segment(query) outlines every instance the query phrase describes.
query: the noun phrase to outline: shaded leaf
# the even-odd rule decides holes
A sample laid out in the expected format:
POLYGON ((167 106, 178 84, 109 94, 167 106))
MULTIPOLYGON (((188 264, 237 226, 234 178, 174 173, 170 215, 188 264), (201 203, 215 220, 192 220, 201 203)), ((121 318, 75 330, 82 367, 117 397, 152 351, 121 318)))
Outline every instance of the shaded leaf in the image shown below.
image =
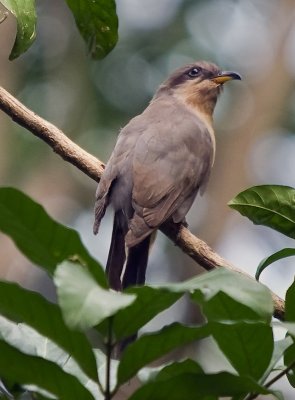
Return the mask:
POLYGON ((182 325, 178 323, 174 323, 155 333, 143 335, 133 343, 126 348, 122 355, 118 370, 118 382, 121 384, 127 381, 131 378, 143 367, 174 349, 180 346, 205 337, 208 336, 209 332, 207 326, 195 327, 190 327, 182 325))
POLYGON ((285 317, 286 321, 288 321, 295 322, 295 282, 293 282, 291 286, 288 289, 286 293, 285 306, 285 317))
POLYGON ((144 286, 131 288, 123 292, 129 294, 136 295, 135 301, 127 307, 117 312, 113 320, 112 328, 116 339, 121 339, 129 336, 135 333, 143 326, 162 311, 166 309, 176 302, 182 295, 182 293, 175 293, 165 289, 144 286))
POLYGON ((0 229, 12 239, 23 254, 34 263, 43 268, 52 275, 57 265, 66 259, 71 258, 78 259, 81 264, 89 269, 98 282, 102 285, 107 287, 104 272, 96 260, 92 258, 82 243, 80 238, 77 232, 58 223, 51 218, 46 212, 43 207, 18 190, 13 188, 0 188, 0 229))
POLYGON ((271 327, 263 323, 252 323, 240 322, 231 324, 210 323, 210 329, 215 340, 223 353, 231 363, 236 370, 241 375, 246 375, 251 377, 256 380, 262 377, 271 360, 274 346, 273 337, 273 333, 271 327))
POLYGON ((250 393, 257 393, 266 394, 270 392, 248 377, 233 375, 227 372, 223 372, 215 374, 191 373, 186 373, 173 376, 169 379, 163 380, 159 380, 155 379, 149 382, 137 390, 128 400, 167 400, 178 400, 189 399, 204 400, 208 396, 215 396, 219 397, 224 396, 231 396, 250 393))
POLYGON ((229 202, 228 205, 250 219, 255 224, 266 226, 276 230, 292 238, 295 238, 295 189, 291 187, 278 185, 263 185, 253 187, 246 190, 237 195, 234 199, 229 202))
POLYGON ((180 374, 192 373, 195 374, 203 373, 203 371, 201 367, 198 363, 191 359, 190 359, 185 360, 180 362, 176 362, 166 366, 159 371, 156 377, 157 381, 170 379, 171 378, 180 374))
POLYGON ((156 367, 147 367, 140 370, 138 374, 138 377, 142 383, 146 383, 147 381, 155 379, 156 376, 158 380, 161 376, 161 380, 168 379, 175 375, 182 373, 199 373, 203 372, 201 366, 195 361, 190 359, 186 359, 186 360, 178 362, 171 362, 167 364, 156 367))
MULTIPOLYGON (((49 302, 39 294, 22 288, 14 283, 4 282, 0 282, 0 313, 15 321, 23 321, 34 328, 40 333, 55 342, 75 358, 87 375, 96 380, 97 374, 95 358, 90 345, 85 335, 79 332, 71 331, 64 323, 61 312, 58 306, 49 302)), ((3 327, 0 322, 0 334, 3 334, 3 327)))
POLYGON ((118 38, 118 19, 116 13, 116 4, 114 0, 93 0, 89 1, 79 0, 66 0, 66 1, 74 16, 78 28, 88 47, 88 49, 94 59, 99 59, 105 57, 113 48, 117 42, 118 38))
POLYGON ((64 318, 67 324, 72 328, 86 329, 95 326, 105 319, 112 316, 121 309, 125 308, 135 301, 136 295, 126 294, 105 289, 97 284, 92 275, 84 268, 78 264, 70 262, 63 262, 56 270, 54 277, 54 281, 57 288, 58 300, 63 313, 64 318))
POLYGON ((34 41, 36 36, 36 21, 35 0, 1 0, 1 3, 15 16, 17 23, 17 32, 15 41, 9 59, 12 60, 16 58, 26 51, 30 47, 34 41))
POLYGON ((264 258, 259 264, 257 268, 255 276, 256 280, 259 280, 259 278, 264 269, 271 264, 281 259, 293 256, 295 256, 295 249, 293 248, 285 248, 268 257, 264 258))
POLYGON ((43 358, 25 354, 10 345, 4 341, 0 339, 0 351, 1 355, 0 360, 0 376, 6 379, 16 381, 20 384, 34 384, 57 396, 59 398, 65 400, 71 400, 75 398, 90 400, 94 399, 88 390, 87 391, 77 378, 63 371, 63 369, 54 363, 43 358))

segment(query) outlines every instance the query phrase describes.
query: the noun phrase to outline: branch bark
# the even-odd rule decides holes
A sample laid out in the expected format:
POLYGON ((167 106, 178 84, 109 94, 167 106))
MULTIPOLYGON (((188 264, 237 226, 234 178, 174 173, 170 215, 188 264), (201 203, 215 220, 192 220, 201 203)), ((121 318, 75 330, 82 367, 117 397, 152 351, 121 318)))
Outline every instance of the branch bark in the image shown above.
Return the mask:
MULTIPOLYGON (((73 142, 59 129, 30 110, 4 89, 0 87, 0 109, 6 113, 13 120, 49 145, 53 150, 66 161, 72 164, 91 178, 98 182, 104 170, 104 164, 92 155, 88 153, 73 142)), ((188 255, 207 271, 222 267, 235 271, 247 276, 250 276, 240 269, 231 264, 216 253, 203 241, 192 234, 188 229, 183 226, 176 225, 171 222, 167 222, 160 228, 162 232, 188 255)), ((274 316, 280 320, 284 320, 284 301, 274 293, 272 293, 275 308, 274 312, 274 316)))

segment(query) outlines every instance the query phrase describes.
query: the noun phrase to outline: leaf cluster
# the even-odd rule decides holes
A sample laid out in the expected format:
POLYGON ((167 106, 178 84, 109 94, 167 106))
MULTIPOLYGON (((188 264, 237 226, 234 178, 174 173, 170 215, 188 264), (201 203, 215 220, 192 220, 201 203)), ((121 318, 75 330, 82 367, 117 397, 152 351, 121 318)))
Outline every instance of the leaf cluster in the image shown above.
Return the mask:
POLYGON ((41 206, 16 189, 0 188, 0 230, 9 235, 26 257, 45 271, 51 276, 56 287, 58 303, 53 304, 40 295, 7 281, 0 281, 0 375, 2 379, 2 396, 20 398, 24 395, 39 399, 111 399, 123 384, 137 376, 142 383, 129 399, 178 399, 189 398, 211 400, 226 396, 236 400, 254 398, 259 394, 272 394, 281 399, 281 394, 272 391, 270 376, 279 368, 288 374, 291 385, 295 384, 292 372, 295 364, 295 306, 295 283, 288 290, 286 301, 286 322, 272 322, 273 304, 270 292, 264 285, 240 274, 221 268, 180 283, 130 288, 123 293, 118 293, 108 289, 101 266, 89 253, 81 241, 77 232, 54 221, 41 206), (125 348, 119 360, 114 359, 114 351, 121 342, 132 336, 149 321, 179 300, 184 294, 200 307, 206 321, 200 325, 170 324, 155 332, 143 334, 125 348), (173 350, 208 337, 212 338, 232 366, 232 370, 221 370, 212 374, 206 371, 194 353, 181 360, 165 362, 158 360, 173 350), (276 341, 273 335, 278 325, 287 332, 285 339, 276 341), (95 342, 89 341, 89 332, 96 336, 95 342), (150 367, 157 360, 157 367, 150 367))

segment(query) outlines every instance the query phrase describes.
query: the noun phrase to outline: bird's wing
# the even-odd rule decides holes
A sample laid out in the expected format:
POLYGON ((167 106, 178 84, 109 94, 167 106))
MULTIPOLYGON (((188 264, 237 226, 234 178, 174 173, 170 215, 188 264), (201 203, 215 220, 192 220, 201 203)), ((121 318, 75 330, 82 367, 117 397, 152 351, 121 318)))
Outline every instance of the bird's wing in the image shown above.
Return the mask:
POLYGON ((211 137, 205 125, 194 116, 185 113, 173 112, 172 106, 169 116, 164 115, 149 125, 147 129, 138 139, 134 150, 133 163, 133 188, 132 197, 135 214, 130 224, 128 239, 129 245, 139 241, 151 231, 160 225, 176 211, 192 196, 192 201, 200 187, 205 184, 208 178, 213 158, 213 145, 211 137))

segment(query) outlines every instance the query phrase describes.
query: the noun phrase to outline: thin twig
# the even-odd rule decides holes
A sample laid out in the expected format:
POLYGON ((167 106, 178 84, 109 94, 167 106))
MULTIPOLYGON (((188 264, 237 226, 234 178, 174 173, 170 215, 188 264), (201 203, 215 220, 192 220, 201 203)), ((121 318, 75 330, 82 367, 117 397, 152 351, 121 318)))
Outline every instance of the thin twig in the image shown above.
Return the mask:
MULTIPOLYGON (((268 382, 264 385, 265 388, 269 388, 271 386, 285 375, 293 368, 295 367, 295 359, 289 366, 284 369, 274 377, 268 382)), ((244 400, 253 400, 259 396, 260 395, 256 393, 252 393, 248 395, 244 400)))
POLYGON ((280 379, 285 375, 293 368, 295 367, 295 359, 291 364, 279 373, 268 382, 264 385, 267 389, 268 388, 274 384, 274 383, 280 379))
MULTIPOLYGON (((59 129, 30 110, 0 86, 0 108, 17 123, 22 126, 45 142, 61 157, 75 166, 91 178, 98 182, 104 170, 104 164, 92 155, 88 153, 73 142, 59 129)), ((169 222, 164 224, 160 229, 167 236, 188 255, 205 269, 209 271, 216 268, 223 267, 240 273, 249 276, 248 274, 233 265, 221 257, 216 253, 204 242, 195 236, 186 228, 169 222)), ((284 301, 274 293, 272 293, 274 305, 274 316, 280 320, 284 320, 284 301)))

